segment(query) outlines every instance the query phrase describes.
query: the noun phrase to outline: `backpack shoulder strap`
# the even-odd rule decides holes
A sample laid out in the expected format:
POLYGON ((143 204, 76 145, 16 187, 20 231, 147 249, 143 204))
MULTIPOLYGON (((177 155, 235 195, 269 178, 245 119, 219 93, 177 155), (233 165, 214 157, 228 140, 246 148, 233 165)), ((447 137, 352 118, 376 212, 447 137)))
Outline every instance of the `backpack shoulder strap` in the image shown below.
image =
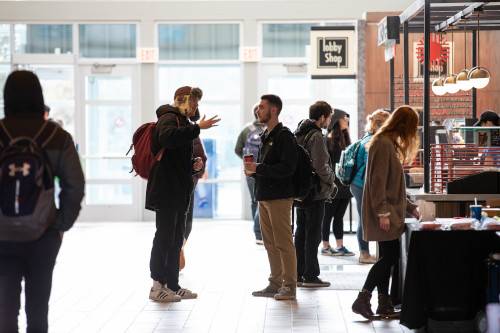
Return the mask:
POLYGON ((3 120, 1 120, 0 123, 0 147, 2 148, 7 147, 12 139, 12 137, 6 127, 3 120))
POLYGON ((60 127, 59 126, 59 125, 51 121, 45 121, 38 132, 33 138, 34 141, 38 144, 40 148, 44 149, 47 145, 53 138, 57 132, 60 127))
POLYGON ((318 132, 320 131, 316 129, 312 129, 310 130, 309 130, 304 139, 304 143, 303 144, 305 148, 308 142, 316 132, 318 132))

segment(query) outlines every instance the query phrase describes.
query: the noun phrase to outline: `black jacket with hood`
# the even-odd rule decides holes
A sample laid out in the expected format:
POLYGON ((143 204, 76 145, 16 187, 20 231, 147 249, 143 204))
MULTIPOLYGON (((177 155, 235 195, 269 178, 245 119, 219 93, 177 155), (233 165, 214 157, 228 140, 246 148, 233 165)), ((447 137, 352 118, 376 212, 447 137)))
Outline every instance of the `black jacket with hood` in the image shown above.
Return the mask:
POLYGON ((265 131, 261 136, 262 144, 259 153, 258 164, 255 176, 256 180, 255 191, 256 200, 259 201, 293 198, 294 194, 294 190, 292 180, 295 170, 298 156, 296 142, 294 137, 290 130, 284 127, 280 122, 273 128, 271 132, 265 131))
MULTIPOLYGON (((58 126, 53 138, 49 141, 44 150, 47 155, 54 177, 58 177, 60 186, 59 205, 51 228, 61 231, 67 231, 72 227, 78 216, 81 209, 81 202, 84 195, 85 181, 80 160, 71 135, 54 122, 51 126, 58 126)), ((34 137, 44 123, 44 112, 43 95, 32 87, 22 86, 34 84, 30 79, 30 74, 14 72, 18 80, 7 87, 7 82, 4 96, 5 102, 5 118, 1 120, 13 138, 21 136, 34 137)))
POLYGON ((148 182, 146 198, 146 208, 151 210, 170 209, 179 209, 186 211, 188 207, 190 196, 193 189, 193 182, 192 178, 193 172, 193 140, 199 136, 200 130, 199 126, 190 122, 188 118, 179 111, 179 109, 170 105, 163 105, 158 108, 156 112, 158 120, 155 130, 152 137, 152 144, 151 148, 154 155, 164 148, 164 152, 160 162, 155 164, 151 172, 148 182))
POLYGON ((316 124, 314 120, 306 119, 301 121, 295 133, 298 143, 304 147, 309 152, 313 167, 319 179, 319 188, 314 195, 313 200, 324 200, 330 198, 335 188, 334 181, 334 174, 330 160, 330 156, 326 146, 325 140, 320 128, 316 124))

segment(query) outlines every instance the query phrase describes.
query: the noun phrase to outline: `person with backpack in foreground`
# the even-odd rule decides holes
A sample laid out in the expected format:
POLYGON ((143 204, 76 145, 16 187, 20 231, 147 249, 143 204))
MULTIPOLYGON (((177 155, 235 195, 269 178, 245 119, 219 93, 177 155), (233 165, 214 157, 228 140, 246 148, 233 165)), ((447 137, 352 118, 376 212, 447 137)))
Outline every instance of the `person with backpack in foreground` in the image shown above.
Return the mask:
MULTIPOLYGON (((325 214, 322 226, 322 235, 323 245, 321 251, 321 255, 332 256, 354 256, 354 253, 347 249, 343 244, 344 224, 344 215, 348 206, 352 196, 350 192, 349 186, 344 185, 335 177, 335 183, 337 190, 334 197, 325 203, 325 214), (336 247, 332 248, 329 241, 330 233, 330 224, 336 241, 336 247)), ((342 151, 352 143, 349 134, 349 114, 339 109, 334 109, 331 123, 328 129, 327 140, 327 145, 331 158, 332 165, 334 170, 340 159, 342 151)))
POLYGON ((298 154, 296 141, 292 132, 279 121, 279 116, 282 109, 282 102, 279 96, 273 95, 262 95, 257 113, 259 122, 268 127, 261 137, 262 143, 259 155, 258 162, 249 161, 244 163, 246 176, 255 176, 255 195, 259 205, 259 218, 264 243, 268 256, 270 267, 269 285, 263 289, 252 293, 253 296, 262 297, 273 297, 277 300, 294 300, 296 296, 297 272, 297 263, 291 227, 291 213, 294 197, 293 177, 297 163, 298 154))
MULTIPOLYGON (((259 122, 257 114, 258 104, 253 107, 253 112, 255 119, 252 123, 246 125, 239 135, 236 143, 235 150, 236 155, 242 159, 246 156, 252 156, 253 161, 257 161, 261 142, 260 136, 265 129, 264 125, 259 122)), ((257 244, 263 245, 262 235, 260 229, 258 205, 254 192, 255 186, 255 181, 254 177, 248 177, 247 175, 246 180, 250 195, 251 201, 251 206, 252 218, 254 222, 253 228, 257 244)))
POLYGON ((28 332, 48 332, 48 306, 51 292, 53 271, 64 233, 72 227, 79 214, 84 193, 85 180, 79 158, 71 135, 54 122, 45 120, 44 115, 45 108, 41 85, 36 75, 29 71, 14 71, 7 78, 4 89, 5 118, 0 121, 0 282, 0 332, 18 332, 18 316, 20 308, 21 283, 24 278, 25 307, 28 332), (54 198, 54 177, 60 180, 59 208, 56 209, 54 198))
POLYGON ((153 283, 149 296, 151 300, 159 302, 172 302, 196 298, 197 294, 179 286, 179 265, 180 251, 183 245, 187 210, 194 185, 192 175, 203 168, 202 158, 193 159, 193 141, 200 135, 200 130, 214 127, 220 120, 216 115, 208 120, 204 117, 195 125, 188 120, 195 114, 202 95, 201 89, 185 86, 176 90, 174 97, 174 105, 161 105, 156 112, 158 121, 152 135, 151 148, 153 155, 157 156, 157 162, 154 164, 148 179, 146 199, 146 208, 156 210, 156 231, 151 252, 150 265, 151 276, 153 283))
POLYGON ((406 212, 418 218, 419 214, 414 204, 407 202, 405 181, 402 163, 411 163, 418 151, 419 143, 417 132, 419 118, 417 112, 409 106, 400 106, 391 115, 377 133, 373 137, 368 146, 368 159, 365 178, 362 204, 363 224, 363 238, 367 241, 377 241, 379 248, 379 260, 371 267, 364 285, 357 298, 352 305, 352 311, 368 319, 374 318, 370 303, 371 295, 376 286, 378 293, 378 306, 376 313, 383 317, 397 317, 389 295, 388 289, 392 266, 398 264, 400 253, 400 236, 404 232, 406 212))
POLYGON ((382 109, 380 109, 367 116, 367 123, 365 129, 366 133, 360 141, 356 159, 356 170, 354 170, 355 174, 350 185, 350 189, 356 201, 356 205, 359 218, 357 233, 357 238, 360 252, 359 263, 366 264, 373 264, 378 260, 370 254, 369 243, 364 240, 363 239, 362 204, 363 190, 365 178, 366 165, 368 158, 367 147, 372 138, 390 116, 390 113, 382 109))
POLYGON ((323 281, 319 278, 320 270, 318 259, 318 248, 321 242, 321 227, 324 215, 325 200, 331 197, 334 187, 334 175, 324 137, 320 129, 328 129, 332 116, 332 108, 327 102, 319 101, 310 106, 308 119, 303 120, 295 133, 298 144, 302 145, 309 153, 317 180, 317 185, 311 192, 308 199, 304 200, 301 204, 297 204, 297 228, 295 232, 295 242, 297 261, 298 287, 329 287, 331 282, 323 281))

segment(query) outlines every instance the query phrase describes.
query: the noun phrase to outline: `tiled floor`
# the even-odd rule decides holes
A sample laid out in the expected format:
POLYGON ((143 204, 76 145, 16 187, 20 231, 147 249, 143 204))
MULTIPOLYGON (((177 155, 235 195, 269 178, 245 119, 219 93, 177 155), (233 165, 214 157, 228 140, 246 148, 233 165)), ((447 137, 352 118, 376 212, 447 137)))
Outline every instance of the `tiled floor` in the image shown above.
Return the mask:
MULTIPOLYGON (((355 290, 336 290, 332 288, 317 290, 298 289, 297 302, 280 302, 269 299, 252 297, 250 292, 266 285, 268 272, 267 257, 263 246, 254 245, 250 222, 228 221, 222 222, 202 221, 196 222, 186 249, 187 267, 181 274, 181 285, 199 293, 199 299, 167 304, 157 304, 147 300, 150 284, 148 262, 154 227, 152 223, 80 223, 65 236, 55 272, 50 312, 50 332, 112 332, 196 332, 246 332, 250 333, 305 332, 359 333, 368 332, 411 332, 394 321, 368 322, 351 312, 350 307, 357 293, 355 290)), ((343 259, 319 256, 325 279, 334 278, 342 281, 332 281, 334 286, 344 289, 362 282, 369 266, 357 265, 357 257, 343 259)), ((358 249, 354 235, 346 235, 345 242, 352 251, 358 249)), ((22 315, 20 319, 23 328, 24 320, 22 315)))

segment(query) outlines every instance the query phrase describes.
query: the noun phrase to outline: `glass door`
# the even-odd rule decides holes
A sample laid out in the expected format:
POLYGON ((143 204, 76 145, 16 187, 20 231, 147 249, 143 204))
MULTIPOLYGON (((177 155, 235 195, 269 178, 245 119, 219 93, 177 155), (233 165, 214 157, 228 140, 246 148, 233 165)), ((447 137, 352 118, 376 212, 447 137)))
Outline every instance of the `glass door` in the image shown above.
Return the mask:
POLYGON ((130 145, 133 132, 137 126, 138 120, 136 67, 132 66, 98 65, 80 66, 79 84, 80 106, 79 115, 84 129, 81 134, 78 147, 87 182, 86 190, 81 219, 95 221, 117 221, 140 220, 142 203, 140 196, 141 180, 132 175, 130 157, 125 155, 130 145))

